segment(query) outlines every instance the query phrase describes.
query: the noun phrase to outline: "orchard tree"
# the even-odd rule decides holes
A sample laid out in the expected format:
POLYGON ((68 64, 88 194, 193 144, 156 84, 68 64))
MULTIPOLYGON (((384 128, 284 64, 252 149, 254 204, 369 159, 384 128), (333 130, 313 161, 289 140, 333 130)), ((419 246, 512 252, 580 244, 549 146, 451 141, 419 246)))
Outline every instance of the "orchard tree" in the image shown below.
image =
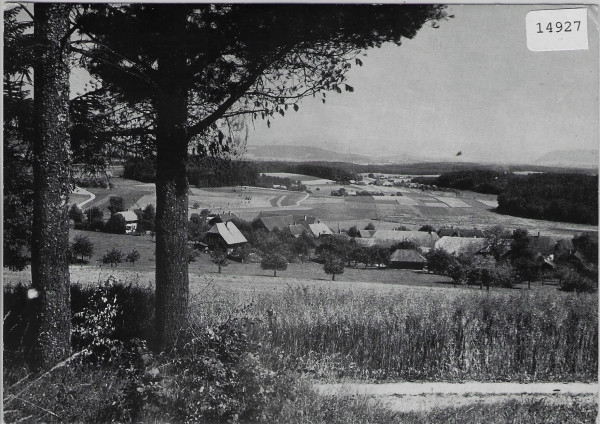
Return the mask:
POLYGON ((91 74, 100 78, 103 85, 125 103, 145 111, 127 122, 132 132, 141 129, 154 138, 157 159, 156 272, 156 322, 159 348, 170 348, 187 321, 189 286, 186 257, 186 232, 188 201, 187 165, 189 151, 200 157, 230 152, 240 122, 236 118, 242 115, 265 119, 268 126, 275 115, 284 116, 289 109, 298 110, 301 98, 322 94, 325 102, 325 91, 352 92, 354 88, 346 83, 346 74, 352 65, 361 65, 360 51, 390 42, 400 45, 402 38, 412 38, 425 23, 437 27, 437 21, 446 17, 443 6, 425 5, 296 5, 190 4, 168 5, 148 4, 91 5, 78 21, 78 27, 85 37, 81 39, 79 49, 84 50, 89 59, 86 64, 91 74))
POLYGON ((91 257, 93 253, 93 243, 88 237, 79 235, 75 237, 74 242, 71 247, 72 253, 81 257, 81 261, 83 262, 85 257, 91 257))
POLYGON ((221 248, 217 248, 211 252, 211 258, 212 262, 218 266, 218 273, 221 273, 222 267, 228 266, 229 265, 227 249, 221 248))
POLYGON ((135 262, 139 261, 140 257, 140 252, 134 249, 130 252, 127 255, 125 259, 126 262, 129 262, 133 265, 131 266, 135 266, 135 262))
POLYGON ((288 263, 286 259, 283 255, 277 254, 268 254, 262 259, 261 264, 261 268, 264 270, 273 270, 274 274, 273 275, 275 278, 277 271, 283 271, 287 269, 288 263))
POLYGON ((326 258, 324 265, 324 269, 325 273, 332 276, 332 281, 335 281, 335 276, 338 275, 343 274, 344 270, 344 259, 335 255, 331 255, 326 258))
POLYGON ((112 249, 106 252, 101 261, 105 264, 110 264, 111 268, 123 262, 123 256, 122 252, 118 249, 116 248, 112 248, 112 249))

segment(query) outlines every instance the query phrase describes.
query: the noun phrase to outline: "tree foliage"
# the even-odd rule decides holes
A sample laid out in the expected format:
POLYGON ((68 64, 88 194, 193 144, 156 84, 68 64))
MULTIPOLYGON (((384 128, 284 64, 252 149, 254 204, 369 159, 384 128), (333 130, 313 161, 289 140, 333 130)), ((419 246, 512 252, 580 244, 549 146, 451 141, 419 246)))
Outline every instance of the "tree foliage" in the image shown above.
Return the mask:
POLYGON ((273 270, 275 278, 277 275, 277 271, 283 271, 287 269, 288 265, 286 258, 282 255, 274 253, 276 254, 268 254, 264 256, 261 262, 261 268, 264 270, 273 270))
POLYGON ((345 265, 344 259, 340 257, 333 255, 329 255, 325 261, 324 265, 324 269, 325 273, 332 276, 332 280, 335 280, 335 276, 338 275, 343 274, 345 265))
POLYGON ((116 248, 113 248, 108 251, 105 254, 102 259, 103 264, 110 264, 111 268, 123 262, 123 256, 122 251, 116 248))
POLYGON ((109 233, 116 234, 126 234, 126 220, 122 215, 118 214, 113 214, 109 219, 104 226, 104 231, 109 233))
POLYGON ((93 253, 93 242, 86 236, 79 235, 75 237, 75 238, 73 243, 71 247, 72 253, 81 257, 81 261, 83 262, 85 257, 91 257, 93 253))
POLYGON ((109 206, 106 208, 110 211, 111 215, 113 215, 119 212, 121 212, 125 210, 124 204, 124 200, 122 197, 118 196, 110 196, 109 201, 109 206))
POLYGON ((211 258, 212 262, 218 266, 218 272, 221 273, 221 269, 229 264, 228 257, 228 253, 226 249, 216 249, 211 252, 211 258))
POLYGON ((135 266, 135 262, 139 261, 140 257, 140 252, 134 249, 126 255, 125 260, 125 261, 130 263, 134 266, 135 266))
POLYGON ((232 152, 235 143, 244 139, 245 123, 237 119, 242 115, 265 119, 268 126, 274 117, 299 108, 299 99, 326 91, 353 92, 353 87, 346 83, 346 74, 353 64, 360 65, 359 50, 391 42, 400 44, 402 38, 412 38, 425 23, 445 18, 444 7, 428 5, 390 6, 289 5, 195 4, 164 5, 149 4, 91 5, 78 21, 78 29, 87 36, 79 43, 91 48, 85 52, 85 64, 92 75, 99 77, 104 88, 131 109, 125 120, 120 116, 124 131, 155 142, 157 163, 157 245, 156 281, 157 293, 156 324, 160 348, 170 346, 186 321, 189 286, 186 256, 188 188, 187 171, 190 147, 194 156, 202 157, 232 152))

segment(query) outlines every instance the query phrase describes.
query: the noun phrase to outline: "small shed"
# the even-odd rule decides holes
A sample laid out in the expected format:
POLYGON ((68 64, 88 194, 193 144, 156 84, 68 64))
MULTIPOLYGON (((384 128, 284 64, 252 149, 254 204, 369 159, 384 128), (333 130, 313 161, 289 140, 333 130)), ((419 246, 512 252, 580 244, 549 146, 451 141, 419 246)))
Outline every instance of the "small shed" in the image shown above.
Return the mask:
POLYGON ((406 269, 423 270, 426 264, 427 260, 414 249, 396 249, 392 254, 390 258, 390 267, 400 269, 406 269))

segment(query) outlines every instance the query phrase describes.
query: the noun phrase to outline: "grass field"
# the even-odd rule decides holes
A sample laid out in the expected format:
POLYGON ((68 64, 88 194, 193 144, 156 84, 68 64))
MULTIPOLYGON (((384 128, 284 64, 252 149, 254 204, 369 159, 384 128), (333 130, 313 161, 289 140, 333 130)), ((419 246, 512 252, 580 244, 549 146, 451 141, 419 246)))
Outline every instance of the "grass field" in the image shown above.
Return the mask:
MULTIPOLYGON (((598 351, 598 300, 596 295, 579 295, 557 291, 555 287, 544 286, 533 290, 493 290, 488 292, 430 282, 393 284, 368 281, 331 281, 302 277, 300 266, 281 273, 281 277, 273 278, 253 264, 248 275, 219 274, 213 265, 213 272, 190 275, 191 318, 198 326, 215 325, 228 317, 240 314, 252 317, 251 337, 264 345, 263 355, 274 368, 293 369, 317 378, 338 379, 384 380, 515 381, 595 381, 597 377, 598 351)), ((128 268, 71 267, 71 280, 85 284, 95 284, 114 274, 120 281, 153 286, 153 271, 128 268)), ((27 274, 7 273, 6 283, 27 282, 27 274)))

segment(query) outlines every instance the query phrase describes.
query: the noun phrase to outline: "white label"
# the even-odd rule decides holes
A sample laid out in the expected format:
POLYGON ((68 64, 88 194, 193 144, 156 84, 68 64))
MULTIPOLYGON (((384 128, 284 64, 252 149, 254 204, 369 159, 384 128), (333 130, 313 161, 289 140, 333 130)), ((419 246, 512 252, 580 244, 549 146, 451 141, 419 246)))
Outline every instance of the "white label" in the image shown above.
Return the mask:
POLYGON ((588 50, 587 17, 587 8, 574 8, 570 9, 540 10, 528 12, 526 16, 526 26, 527 46, 530 51, 536 51, 588 50))

